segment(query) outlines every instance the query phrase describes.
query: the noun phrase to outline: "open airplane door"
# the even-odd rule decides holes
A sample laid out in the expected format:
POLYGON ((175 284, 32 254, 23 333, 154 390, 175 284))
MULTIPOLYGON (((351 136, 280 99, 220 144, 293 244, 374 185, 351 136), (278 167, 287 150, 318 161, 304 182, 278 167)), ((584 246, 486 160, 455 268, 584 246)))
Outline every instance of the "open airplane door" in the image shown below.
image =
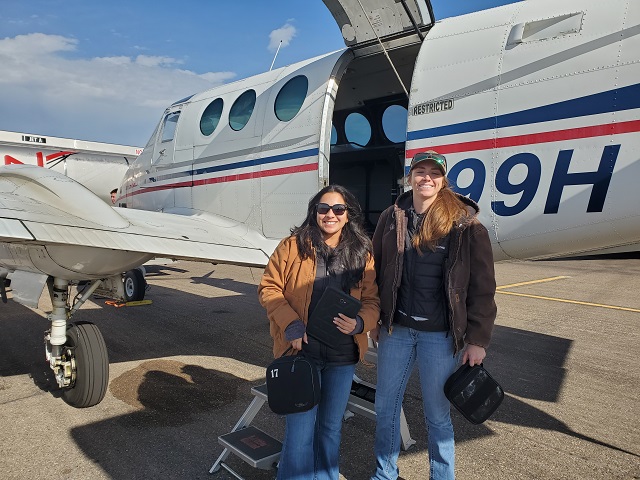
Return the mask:
POLYGON ((368 230, 373 231, 381 212, 395 201, 404 187, 404 167, 407 115, 412 78, 419 50, 434 22, 432 7, 429 0, 323 0, 332 14, 353 57, 337 81, 335 108, 331 118, 332 130, 331 138, 329 183, 344 185, 355 194, 363 209, 368 230))
POLYGON ((347 47, 354 49, 366 48, 371 53, 379 50, 381 41, 387 48, 393 49, 422 40, 426 31, 435 21, 430 0, 323 0, 338 24, 347 47))

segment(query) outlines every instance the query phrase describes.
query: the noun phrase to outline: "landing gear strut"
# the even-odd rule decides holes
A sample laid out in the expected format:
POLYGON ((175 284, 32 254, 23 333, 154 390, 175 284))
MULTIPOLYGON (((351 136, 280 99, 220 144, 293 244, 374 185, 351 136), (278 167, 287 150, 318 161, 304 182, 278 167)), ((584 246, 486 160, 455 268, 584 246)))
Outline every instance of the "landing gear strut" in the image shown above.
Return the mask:
POLYGON ((79 408, 94 406, 104 398, 108 384, 109 369, 106 345, 100 332, 94 324, 87 322, 68 323, 72 316, 79 307, 95 290, 101 284, 100 280, 94 281, 84 295, 71 307, 69 303, 69 281, 55 278, 48 283, 53 309, 48 318, 51 322, 51 330, 45 335, 46 355, 59 387, 63 389, 62 397, 69 405, 79 408))

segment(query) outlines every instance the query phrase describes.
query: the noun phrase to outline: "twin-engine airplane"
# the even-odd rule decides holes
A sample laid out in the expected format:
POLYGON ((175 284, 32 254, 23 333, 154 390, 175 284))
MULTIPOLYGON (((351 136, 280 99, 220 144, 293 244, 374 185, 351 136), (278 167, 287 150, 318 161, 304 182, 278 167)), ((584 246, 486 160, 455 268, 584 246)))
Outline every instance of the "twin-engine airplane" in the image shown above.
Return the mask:
POLYGON ((308 200, 322 186, 338 182, 357 194, 371 227, 402 190, 409 157, 429 148, 447 155, 451 182, 481 205, 481 219, 490 230, 496 260, 638 250, 640 242, 640 193, 636 184, 640 174, 640 3, 635 0, 532 0, 435 22, 429 0, 324 0, 339 26, 348 48, 199 93, 175 103, 167 109, 147 145, 126 174, 115 209, 69 178, 41 168, 14 166, 0 168, 0 276, 10 276, 14 299, 35 306, 46 282, 52 298, 51 329, 47 334, 47 358, 68 403, 80 408, 97 404, 106 392, 109 365, 102 336, 94 325, 69 323, 70 318, 97 286, 108 288, 120 274, 157 256, 263 267, 279 240, 304 217, 308 200), (89 286, 76 304, 69 302, 69 284, 90 280, 89 286))

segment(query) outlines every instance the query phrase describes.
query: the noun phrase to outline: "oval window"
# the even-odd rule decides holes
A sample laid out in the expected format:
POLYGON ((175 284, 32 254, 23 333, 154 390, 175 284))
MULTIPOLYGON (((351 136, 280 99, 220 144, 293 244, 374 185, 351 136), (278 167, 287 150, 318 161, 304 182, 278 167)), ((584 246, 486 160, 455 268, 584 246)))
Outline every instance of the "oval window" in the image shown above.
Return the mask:
POLYGON ((383 131, 388 140, 395 143, 401 143, 406 141, 406 134, 408 113, 407 109, 400 105, 395 105, 391 105, 386 108, 382 116, 382 123, 383 131))
POLYGON ((345 134, 348 141, 361 146, 365 146, 370 141, 372 132, 370 124, 366 117, 360 113, 354 112, 347 116, 344 127, 345 127, 345 134))
POLYGON ((245 127, 250 118, 254 108, 256 100, 256 94, 254 90, 248 90, 238 97, 230 109, 229 118, 229 125, 233 130, 238 131, 245 127))
POLYGON ((216 128, 220 120, 223 108, 223 101, 221 98, 217 98, 207 106, 202 115, 200 122, 200 130, 202 134, 206 136, 211 135, 216 128))
POLYGON ((296 76, 288 81, 281 89, 277 95, 274 106, 275 114, 278 119, 286 122, 292 120, 299 111, 306 97, 308 88, 308 79, 304 76, 296 76))
POLYGON ((332 145, 336 145, 338 137, 337 132, 336 126, 332 124, 331 135, 330 140, 330 144, 332 145))

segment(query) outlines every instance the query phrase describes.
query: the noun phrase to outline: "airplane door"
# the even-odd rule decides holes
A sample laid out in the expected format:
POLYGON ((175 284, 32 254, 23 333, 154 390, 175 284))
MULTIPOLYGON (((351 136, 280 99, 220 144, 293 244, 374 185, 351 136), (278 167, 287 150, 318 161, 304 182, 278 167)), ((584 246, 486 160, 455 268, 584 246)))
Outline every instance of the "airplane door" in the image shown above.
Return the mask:
POLYGON ((170 186, 174 181, 167 171, 173 166, 175 147, 175 138, 178 122, 181 112, 179 109, 172 109, 165 113, 156 142, 154 149, 152 161, 148 176, 143 188, 147 189, 147 196, 149 200, 145 200, 151 203, 150 209, 161 211, 175 206, 175 189, 170 186))
POLYGON ((410 37, 418 37, 421 41, 424 37, 424 32, 435 20, 430 0, 323 0, 325 4, 332 14, 340 29, 346 46, 351 48, 362 47, 372 52, 379 49, 378 37, 387 47, 397 48, 408 41, 415 41, 410 37))

